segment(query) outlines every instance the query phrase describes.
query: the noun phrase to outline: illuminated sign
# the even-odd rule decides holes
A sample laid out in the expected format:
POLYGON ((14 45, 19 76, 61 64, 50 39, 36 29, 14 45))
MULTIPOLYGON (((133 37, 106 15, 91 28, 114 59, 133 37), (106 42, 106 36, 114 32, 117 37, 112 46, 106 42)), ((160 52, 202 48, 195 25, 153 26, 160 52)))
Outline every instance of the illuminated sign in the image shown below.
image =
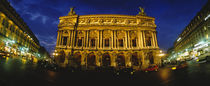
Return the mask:
POLYGON ((210 13, 206 18, 205 16, 205 22, 209 17, 210 19, 210 13))

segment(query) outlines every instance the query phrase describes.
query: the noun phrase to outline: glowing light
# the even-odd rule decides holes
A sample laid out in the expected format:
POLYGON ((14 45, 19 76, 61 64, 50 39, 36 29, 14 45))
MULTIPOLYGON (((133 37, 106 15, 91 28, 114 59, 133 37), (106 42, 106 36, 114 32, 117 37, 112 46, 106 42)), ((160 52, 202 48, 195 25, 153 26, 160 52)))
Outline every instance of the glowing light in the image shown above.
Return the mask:
POLYGON ((133 72, 131 72, 131 75, 133 75, 133 72))
POLYGON ((210 15, 210 13, 206 18, 205 16, 205 22, 208 18, 209 20, 210 15))
POLYGON ((176 70, 176 67, 173 67, 170 69, 175 70, 176 70))
POLYGON ((159 54, 158 56, 165 56, 165 54, 161 53, 163 54, 159 54))
POLYGON ((181 40, 181 38, 180 36, 177 40, 177 42, 181 40))
POLYGON ((6 57, 6 61, 10 60, 9 59, 9 57, 6 57))
POLYGON ((25 64, 26 63, 26 59, 22 58, 24 59, 21 59, 22 63, 25 64))
POLYGON ((196 50, 204 47, 208 47, 208 43, 204 43, 206 44, 203 44, 200 46, 194 48, 195 50, 196 48, 196 50))
POLYGON ((38 59, 34 58, 33 61, 35 63, 39 62, 38 61, 38 59))
POLYGON ((199 45, 204 44, 204 42, 202 41, 194 45, 195 47, 199 45))

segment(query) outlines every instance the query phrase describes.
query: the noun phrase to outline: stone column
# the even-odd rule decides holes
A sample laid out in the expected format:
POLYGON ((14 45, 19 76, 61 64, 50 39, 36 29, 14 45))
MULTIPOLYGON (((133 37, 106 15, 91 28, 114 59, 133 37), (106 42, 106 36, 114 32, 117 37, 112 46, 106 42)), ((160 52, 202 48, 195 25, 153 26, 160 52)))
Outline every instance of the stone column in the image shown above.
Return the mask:
POLYGON ((131 53, 129 52, 127 53, 125 53, 125 66, 127 67, 131 67, 131 60, 130 62, 131 57, 131 53))
POLYGON ((86 44, 86 48, 90 47, 89 46, 89 31, 87 31, 86 44))
POLYGON ((152 47, 155 47, 154 34, 152 31, 152 37, 151 41, 152 43, 152 47))
POLYGON ((73 32, 75 31, 71 30, 71 39, 70 46, 73 47, 73 39, 74 41, 73 32))
POLYGON ((126 50, 127 46, 127 39, 128 41, 127 37, 128 38, 127 34, 128 36, 127 31, 125 31, 126 35, 125 33, 125 43, 124 41, 125 45, 124 47, 126 50))
POLYGON ((85 46, 86 38, 86 31, 84 31, 82 42, 82 48, 86 47, 85 46))
POLYGON ((110 31, 112 35, 111 36, 111 42, 110 42, 112 50, 114 47, 114 32, 112 31, 110 31))
POLYGON ((61 44, 62 42, 62 31, 58 31, 60 32, 59 41, 59 46, 63 45, 61 44))
POLYGON ((130 31, 128 31, 128 48, 131 48, 130 40, 131 42, 130 37, 130 31))
POLYGON ((100 37, 100 49, 102 49, 103 45, 102 44, 103 40, 102 35, 103 37, 102 30, 99 31, 100 37))
POLYGON ((57 38, 56 42, 57 40, 56 45, 57 47, 59 44, 59 42, 60 38, 59 40, 60 36, 60 31, 58 31, 57 38))
POLYGON ((70 37, 71 33, 68 29, 68 32, 69 36, 68 34, 67 46, 69 47, 71 43, 70 40, 72 39, 70 38, 71 36, 70 37))
POLYGON ((141 58, 141 62, 142 62, 141 68, 143 69, 147 68, 145 66, 145 55, 143 51, 140 51, 141 58))
POLYGON ((96 58, 96 66, 101 66, 101 63, 100 59, 102 58, 102 54, 99 52, 98 51, 96 58))
POLYGON ((155 43, 155 47, 158 47, 157 39, 156 30, 154 33, 155 43))
POLYGON ((82 53, 81 54, 81 64, 82 66, 86 65, 87 54, 84 52, 82 53))
POLYGON ((114 51, 111 56, 111 65, 112 67, 116 67, 116 61, 117 55, 114 51))
POLYGON ((144 31, 142 31, 143 43, 143 47, 146 47, 145 35, 144 31))
POLYGON ((112 31, 114 32, 114 42, 113 40, 114 44, 114 48, 117 48, 116 37, 117 33, 116 35, 116 30, 112 31))
POLYGON ((99 36, 100 38, 99 34, 100 36, 99 31, 97 31, 98 35, 97 39, 97 43, 96 48, 99 48, 99 36))
POLYGON ((75 44, 77 40, 75 39, 77 39, 76 36, 76 31, 73 30, 73 47, 74 47, 78 46, 76 45, 75 44))
POLYGON ((143 46, 143 42, 142 37, 143 39, 142 34, 142 33, 139 29, 138 34, 138 42, 139 46, 137 47, 142 48, 143 46))

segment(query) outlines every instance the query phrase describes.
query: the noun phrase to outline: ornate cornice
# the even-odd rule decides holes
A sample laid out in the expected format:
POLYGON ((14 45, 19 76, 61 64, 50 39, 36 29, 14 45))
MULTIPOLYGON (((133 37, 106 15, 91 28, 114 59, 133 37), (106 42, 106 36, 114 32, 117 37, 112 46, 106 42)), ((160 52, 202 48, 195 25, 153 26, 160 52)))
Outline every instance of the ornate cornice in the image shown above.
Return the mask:
POLYGON ((137 27, 141 26, 152 27, 156 27, 155 22, 154 23, 155 18, 146 16, 142 16, 136 15, 137 16, 129 15, 125 15, 109 14, 97 14, 93 15, 85 15, 77 16, 79 15, 69 16, 65 16, 58 18, 60 19, 60 23, 59 23, 58 27, 66 27, 73 26, 77 24, 79 25, 77 26, 116 26, 114 25, 119 26, 137 26, 137 27))

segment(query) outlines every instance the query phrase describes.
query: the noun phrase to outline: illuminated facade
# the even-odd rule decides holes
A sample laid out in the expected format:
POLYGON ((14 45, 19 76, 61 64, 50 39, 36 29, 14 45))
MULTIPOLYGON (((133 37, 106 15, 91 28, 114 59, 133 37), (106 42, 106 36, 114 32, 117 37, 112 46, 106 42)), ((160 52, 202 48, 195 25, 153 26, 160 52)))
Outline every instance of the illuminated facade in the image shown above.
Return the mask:
POLYGON ((83 66, 90 67, 97 67, 110 66, 118 68, 132 67, 138 69, 146 67, 153 64, 160 64, 159 49, 156 36, 156 29, 155 18, 147 16, 144 12, 144 9, 141 8, 141 12, 137 15, 123 15, 107 14, 85 15, 76 15, 72 7, 71 10, 67 16, 63 16, 59 18, 60 22, 58 26, 58 32, 56 48, 57 55, 62 54, 58 52, 64 52, 65 59, 64 57, 58 57, 63 59, 64 64, 68 63, 67 59, 71 59, 70 64, 72 63, 83 66))
POLYGON ((172 58, 178 60, 185 60, 194 58, 195 59, 199 58, 200 60, 204 59, 208 56, 210 56, 210 50, 209 44, 210 46, 210 40, 209 36, 210 32, 210 1, 207 2, 207 3, 197 14, 185 28, 181 34, 179 36, 174 44, 174 51, 172 55, 171 54, 170 59, 172 58))
POLYGON ((7 0, 0 0, 0 51, 2 51, 11 55, 15 57, 19 56, 28 57, 39 57, 40 55, 38 54, 39 52, 40 45, 38 40, 26 24, 20 17, 14 9, 15 8, 12 8, 7 0))

